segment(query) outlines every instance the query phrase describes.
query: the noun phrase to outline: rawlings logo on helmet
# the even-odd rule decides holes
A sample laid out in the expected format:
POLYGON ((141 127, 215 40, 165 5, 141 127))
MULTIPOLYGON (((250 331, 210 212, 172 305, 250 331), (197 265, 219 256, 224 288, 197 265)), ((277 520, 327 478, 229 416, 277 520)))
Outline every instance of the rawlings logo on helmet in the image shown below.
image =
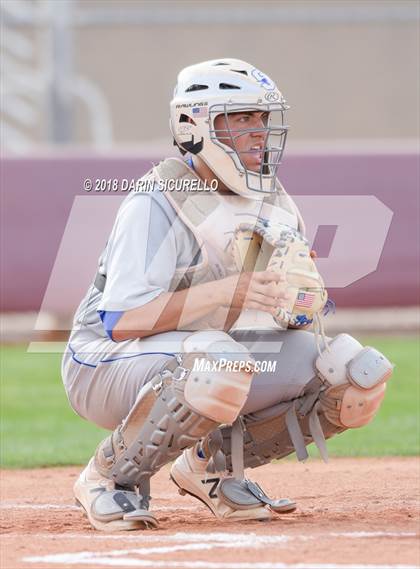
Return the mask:
POLYGON ((278 93, 274 91, 267 92, 264 96, 265 99, 270 102, 274 102, 278 101, 280 97, 279 93, 278 93))

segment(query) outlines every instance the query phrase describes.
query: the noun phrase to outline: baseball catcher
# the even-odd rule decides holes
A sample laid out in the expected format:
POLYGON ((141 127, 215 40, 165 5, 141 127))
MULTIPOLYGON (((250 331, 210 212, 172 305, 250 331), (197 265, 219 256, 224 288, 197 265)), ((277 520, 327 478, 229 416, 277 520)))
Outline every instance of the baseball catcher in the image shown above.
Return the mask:
POLYGON ((276 177, 289 129, 285 122, 286 102, 273 80, 252 65, 236 59, 216 59, 188 67, 180 72, 170 107, 170 129, 183 158, 168 158, 152 168, 143 178, 154 191, 129 193, 119 210, 111 234, 98 263, 97 274, 78 310, 61 369, 70 404, 79 415, 109 431, 74 485, 75 498, 97 530, 132 530, 158 527, 151 503, 151 477, 171 461, 170 478, 182 494, 187 493, 202 501, 217 518, 227 520, 264 520, 295 510, 296 504, 290 499, 268 497, 261 487, 244 476, 244 471, 296 452, 299 461, 307 458, 307 445, 314 442, 326 459, 326 438, 370 422, 380 405, 393 367, 384 355, 344 333, 328 339, 321 322, 329 297, 306 236, 304 224, 298 209, 276 177))

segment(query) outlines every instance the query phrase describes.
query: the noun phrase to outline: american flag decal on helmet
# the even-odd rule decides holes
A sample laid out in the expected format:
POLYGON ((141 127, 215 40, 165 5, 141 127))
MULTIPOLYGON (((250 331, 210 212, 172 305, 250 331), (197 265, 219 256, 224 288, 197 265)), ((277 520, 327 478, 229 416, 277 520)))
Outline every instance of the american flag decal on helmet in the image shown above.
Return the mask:
POLYGON ((309 308, 311 308, 313 304, 315 296, 315 294, 306 292, 299 292, 297 296, 295 304, 296 307, 309 308))
POLYGON ((208 115, 208 107, 206 106, 204 107, 194 107, 192 108, 192 112, 194 117, 207 117, 208 115))

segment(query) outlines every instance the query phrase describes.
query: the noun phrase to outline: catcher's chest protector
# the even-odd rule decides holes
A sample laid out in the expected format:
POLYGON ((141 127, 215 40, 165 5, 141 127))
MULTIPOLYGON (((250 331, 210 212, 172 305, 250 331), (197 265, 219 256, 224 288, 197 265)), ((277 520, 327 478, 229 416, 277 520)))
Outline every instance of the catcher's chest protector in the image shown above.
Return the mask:
MULTIPOLYGON (((268 196, 263 201, 247 199, 237 195, 223 195, 210 189, 192 189, 185 191, 173 191, 164 193, 182 221, 192 232, 199 246, 201 255, 197 263, 192 266, 178 269, 171 283, 171 290, 180 290, 201 283, 222 278, 238 271, 229 247, 236 228, 242 223, 248 222, 253 223, 259 218, 268 219, 303 231, 303 223, 294 203, 279 184, 277 194, 268 196)), ((171 158, 165 160, 155 167, 153 172, 156 180, 198 180, 196 175, 182 160, 171 158)))
MULTIPOLYGON (((278 182, 277 193, 268 196, 261 200, 252 200, 233 194, 226 195, 204 187, 201 181, 196 175, 182 160, 171 158, 165 160, 153 169, 152 175, 156 181, 175 180, 199 180, 201 189, 190 188, 185 191, 173 191, 163 193, 176 211, 179 218, 192 232, 198 245, 198 252, 190 266, 177 269, 171 283, 170 290, 182 290, 198 284, 220 279, 239 271, 238 261, 231 249, 235 243, 236 230, 245 223, 253 225, 262 220, 296 230, 303 234, 305 230, 303 221, 295 204, 278 182)), ((246 311, 239 318, 233 328, 275 328, 282 327, 281 323, 273 320, 271 316, 259 311, 246 311)), ((194 329, 220 329, 226 317, 222 308, 212 316, 194 323, 194 329)), ((244 268, 244 270, 263 270, 264 268, 256 266, 244 268)))

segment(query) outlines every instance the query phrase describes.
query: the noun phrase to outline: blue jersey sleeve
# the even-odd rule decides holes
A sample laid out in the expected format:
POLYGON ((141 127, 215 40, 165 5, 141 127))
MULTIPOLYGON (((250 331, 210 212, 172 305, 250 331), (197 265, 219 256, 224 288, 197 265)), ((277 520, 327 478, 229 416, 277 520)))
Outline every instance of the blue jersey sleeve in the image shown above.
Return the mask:
POLYGON ((98 312, 102 321, 105 331, 110 339, 113 340, 112 334, 114 328, 124 313, 123 311, 109 311, 99 310, 98 312))

